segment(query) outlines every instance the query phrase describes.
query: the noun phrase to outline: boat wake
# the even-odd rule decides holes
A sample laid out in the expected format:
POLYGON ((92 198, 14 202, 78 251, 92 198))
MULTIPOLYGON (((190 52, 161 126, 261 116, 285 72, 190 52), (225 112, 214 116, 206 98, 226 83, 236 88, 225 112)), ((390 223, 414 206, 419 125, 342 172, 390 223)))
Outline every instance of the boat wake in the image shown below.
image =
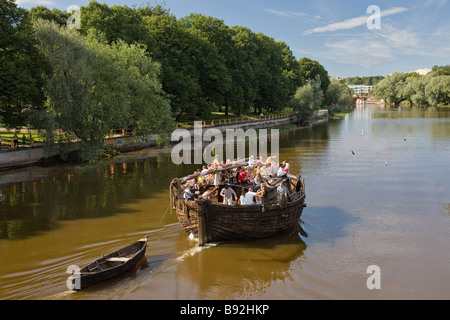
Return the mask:
MULTIPOLYGON (((193 248, 189 249, 176 259, 176 261, 180 262, 185 260, 185 258, 194 256, 204 250, 210 249, 211 248, 217 246, 217 244, 211 243, 213 244, 208 244, 202 247, 198 246, 198 244, 193 248)), ((200 241, 192 234, 190 234, 189 239, 189 240, 197 243, 200 241)))

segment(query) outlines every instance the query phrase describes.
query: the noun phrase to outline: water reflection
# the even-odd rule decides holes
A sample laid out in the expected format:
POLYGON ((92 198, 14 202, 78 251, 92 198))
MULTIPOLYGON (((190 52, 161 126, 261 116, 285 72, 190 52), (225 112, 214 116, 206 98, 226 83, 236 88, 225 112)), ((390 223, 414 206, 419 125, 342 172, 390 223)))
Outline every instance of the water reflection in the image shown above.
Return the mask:
MULTIPOLYGON (((147 199, 156 193, 165 192, 172 178, 172 174, 185 174, 186 166, 174 166, 170 160, 170 154, 160 154, 159 156, 139 161, 123 162, 111 161, 73 168, 69 167, 59 170, 56 175, 52 170, 48 172, 49 176, 41 176, 36 180, 10 183, 2 188, 0 199, 0 239, 12 239, 28 237, 43 231, 48 231, 57 227, 59 221, 64 221, 82 219, 94 219, 110 216, 117 213, 134 212, 132 208, 123 209, 122 205, 131 203, 140 199, 147 199)), ((27 181, 30 168, 23 174, 22 178, 27 181)), ((20 174, 16 172, 15 179, 19 180, 20 174)))

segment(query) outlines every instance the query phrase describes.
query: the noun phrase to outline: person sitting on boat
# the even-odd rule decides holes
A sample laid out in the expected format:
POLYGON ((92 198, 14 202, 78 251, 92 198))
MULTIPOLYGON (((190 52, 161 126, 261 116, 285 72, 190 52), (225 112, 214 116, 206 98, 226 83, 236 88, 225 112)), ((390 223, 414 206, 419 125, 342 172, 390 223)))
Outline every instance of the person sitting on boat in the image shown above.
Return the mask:
POLYGON ((223 204, 228 205, 233 205, 233 195, 236 201, 238 201, 238 200, 237 196, 234 190, 228 185, 221 191, 220 195, 223 197, 223 204))
POLYGON ((195 191, 195 195, 197 199, 198 198, 200 194, 200 189, 201 185, 196 178, 195 180, 194 178, 194 187, 193 187, 195 191))
POLYGON ((203 166, 202 171, 200 171, 200 175, 203 177, 207 174, 209 170, 208 169, 206 166, 203 166))
POLYGON ((244 203, 247 205, 255 205, 256 203, 256 198, 257 194, 251 187, 248 192, 245 195, 246 202, 244 203))
POLYGON ((269 166, 273 163, 275 163, 274 160, 277 156, 271 156, 266 160, 265 164, 269 166))
POLYGON ((287 175, 286 171, 285 173, 285 169, 283 165, 284 164, 280 164, 280 166, 278 170, 277 176, 280 177, 286 177, 287 175))
POLYGON ((247 168, 246 171, 246 179, 249 184, 254 184, 255 177, 251 169, 250 171, 250 168, 247 168))
POLYGON ((216 169, 221 165, 219 161, 219 157, 220 156, 216 155, 212 164, 211 165, 212 167, 216 169))
POLYGON ((275 162, 276 163, 272 163, 269 168, 270 176, 272 177, 276 177, 278 173, 279 168, 280 168, 279 164, 275 162))
POLYGON ((215 199, 217 191, 220 188, 216 186, 214 189, 206 191, 201 197, 204 200, 211 200, 215 199))
POLYGON ((256 163, 253 155, 249 158, 248 165, 250 170, 253 171, 254 168, 256 163))
POLYGON ((247 177, 246 172, 243 170, 242 169, 239 173, 238 178, 238 183, 241 184, 245 184, 247 177))
POLYGON ((287 161, 283 161, 283 164, 285 172, 289 175, 290 175, 290 165, 287 161))
POLYGON ((193 193, 191 191, 189 183, 188 184, 187 182, 186 187, 183 193, 184 199, 189 200, 187 201, 193 200, 193 193))

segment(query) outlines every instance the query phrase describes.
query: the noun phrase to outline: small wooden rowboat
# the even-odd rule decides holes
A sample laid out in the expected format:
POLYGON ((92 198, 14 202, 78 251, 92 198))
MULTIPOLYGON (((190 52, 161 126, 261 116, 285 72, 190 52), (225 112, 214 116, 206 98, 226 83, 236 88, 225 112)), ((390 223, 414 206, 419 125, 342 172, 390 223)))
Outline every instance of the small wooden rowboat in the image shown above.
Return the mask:
POLYGON ((95 261, 82 269, 72 277, 73 280, 74 290, 81 290, 110 279, 124 273, 132 268, 144 258, 148 241, 148 236, 131 245, 104 256, 102 258, 95 261))

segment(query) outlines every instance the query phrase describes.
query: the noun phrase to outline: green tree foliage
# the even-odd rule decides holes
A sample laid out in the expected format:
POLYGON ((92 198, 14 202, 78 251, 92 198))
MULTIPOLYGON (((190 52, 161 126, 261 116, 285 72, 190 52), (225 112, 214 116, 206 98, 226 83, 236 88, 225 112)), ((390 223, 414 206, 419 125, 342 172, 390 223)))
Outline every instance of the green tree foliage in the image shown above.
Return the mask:
POLYGON ((450 65, 445 65, 447 66, 434 66, 432 70, 433 72, 433 76, 443 76, 445 75, 450 76, 450 65))
POLYGON ((99 3, 96 1, 90 1, 86 7, 81 7, 81 27, 80 31, 83 35, 87 35, 90 29, 94 29, 100 31, 105 34, 108 42, 111 43, 120 39, 128 43, 143 42, 146 37, 146 33, 142 21, 142 16, 136 9, 125 6, 121 6, 115 5, 110 7, 104 3, 99 3))
POLYGON ((348 85, 356 85, 375 86, 379 82, 385 78, 383 76, 379 76, 363 77, 355 76, 357 77, 350 77, 345 79, 345 83, 348 85))
POLYGON ((387 103, 397 105, 403 102, 415 105, 426 105, 435 106, 441 104, 449 104, 449 83, 450 75, 445 75, 447 67, 435 67, 433 72, 426 75, 420 75, 417 73, 395 73, 387 77, 381 81, 374 87, 373 94, 376 98, 384 99, 387 103))
POLYGON ((36 33, 41 48, 51 68, 46 75, 47 84, 46 89, 48 100, 46 116, 41 116, 50 139, 55 128, 60 129, 67 134, 76 136, 80 141, 80 149, 82 160, 88 160, 96 158, 102 150, 106 135, 114 128, 135 128, 142 134, 164 129, 170 122, 170 109, 168 101, 164 98, 158 76, 160 66, 149 59, 143 47, 135 45, 129 45, 121 40, 109 46, 104 36, 91 32, 86 39, 74 31, 39 19, 35 24, 36 33))
POLYGON ((400 103, 400 102, 404 100, 403 95, 403 89, 405 86, 405 81, 407 77, 407 73, 401 73, 397 72, 387 77, 376 85, 373 90, 372 93, 375 97, 384 99, 387 103, 396 105, 400 103))
POLYGON ((44 97, 42 89, 41 73, 44 66, 43 59, 36 47, 36 43, 28 11, 17 7, 13 0, 0 0, 0 85, 2 89, 0 97, 0 116, 7 127, 14 128, 26 125, 26 117, 24 111, 29 108, 38 108, 43 105, 44 97))
POLYGON ((306 84, 308 81, 315 80, 319 76, 321 83, 321 89, 325 95, 327 91, 331 81, 328 73, 326 69, 318 62, 305 57, 300 59, 299 63, 300 67, 301 81, 302 85, 306 84))
MULTIPOLYGON (((236 74, 234 68, 236 58, 232 40, 232 35, 228 26, 224 24, 223 20, 198 14, 192 14, 178 22, 194 35, 208 42, 212 47, 214 54, 207 58, 199 65, 201 77, 200 82, 202 83, 203 91, 217 107, 225 104, 227 116, 230 107, 236 99, 235 95, 236 91, 231 84, 239 85, 232 76, 236 74)), ((234 108, 236 111, 240 108, 234 108)))
POLYGON ((298 120, 301 122, 307 121, 312 115, 315 111, 319 110, 323 103, 325 98, 325 96, 322 89, 320 76, 317 75, 315 79, 308 80, 304 86, 298 88, 294 96, 290 102, 291 107, 298 112, 298 120))
POLYGON ((425 88, 425 95, 427 99, 428 104, 434 106, 442 103, 450 106, 450 75, 443 75, 436 77, 432 77, 428 82, 425 88))
POLYGON ((354 104, 353 92, 344 81, 332 79, 327 91, 327 97, 328 101, 332 106, 336 106, 343 107, 350 106, 354 104))
POLYGON ((164 91, 170 96, 171 102, 172 112, 176 115, 177 119, 184 114, 195 115, 202 112, 203 107, 208 107, 202 88, 200 81, 201 76, 198 67, 203 55, 214 54, 206 50, 214 50, 208 45, 207 41, 197 37, 181 26, 174 16, 170 15, 160 15, 154 16, 144 17, 144 24, 152 39, 153 48, 149 48, 149 53, 153 59, 161 63, 162 67, 162 80, 164 91))
POLYGON ((55 8, 51 10, 44 6, 37 6, 30 9, 30 15, 32 20, 35 21, 39 19, 56 22, 58 24, 62 26, 68 25, 67 24, 67 19, 69 18, 70 14, 66 12, 59 10, 55 8))

